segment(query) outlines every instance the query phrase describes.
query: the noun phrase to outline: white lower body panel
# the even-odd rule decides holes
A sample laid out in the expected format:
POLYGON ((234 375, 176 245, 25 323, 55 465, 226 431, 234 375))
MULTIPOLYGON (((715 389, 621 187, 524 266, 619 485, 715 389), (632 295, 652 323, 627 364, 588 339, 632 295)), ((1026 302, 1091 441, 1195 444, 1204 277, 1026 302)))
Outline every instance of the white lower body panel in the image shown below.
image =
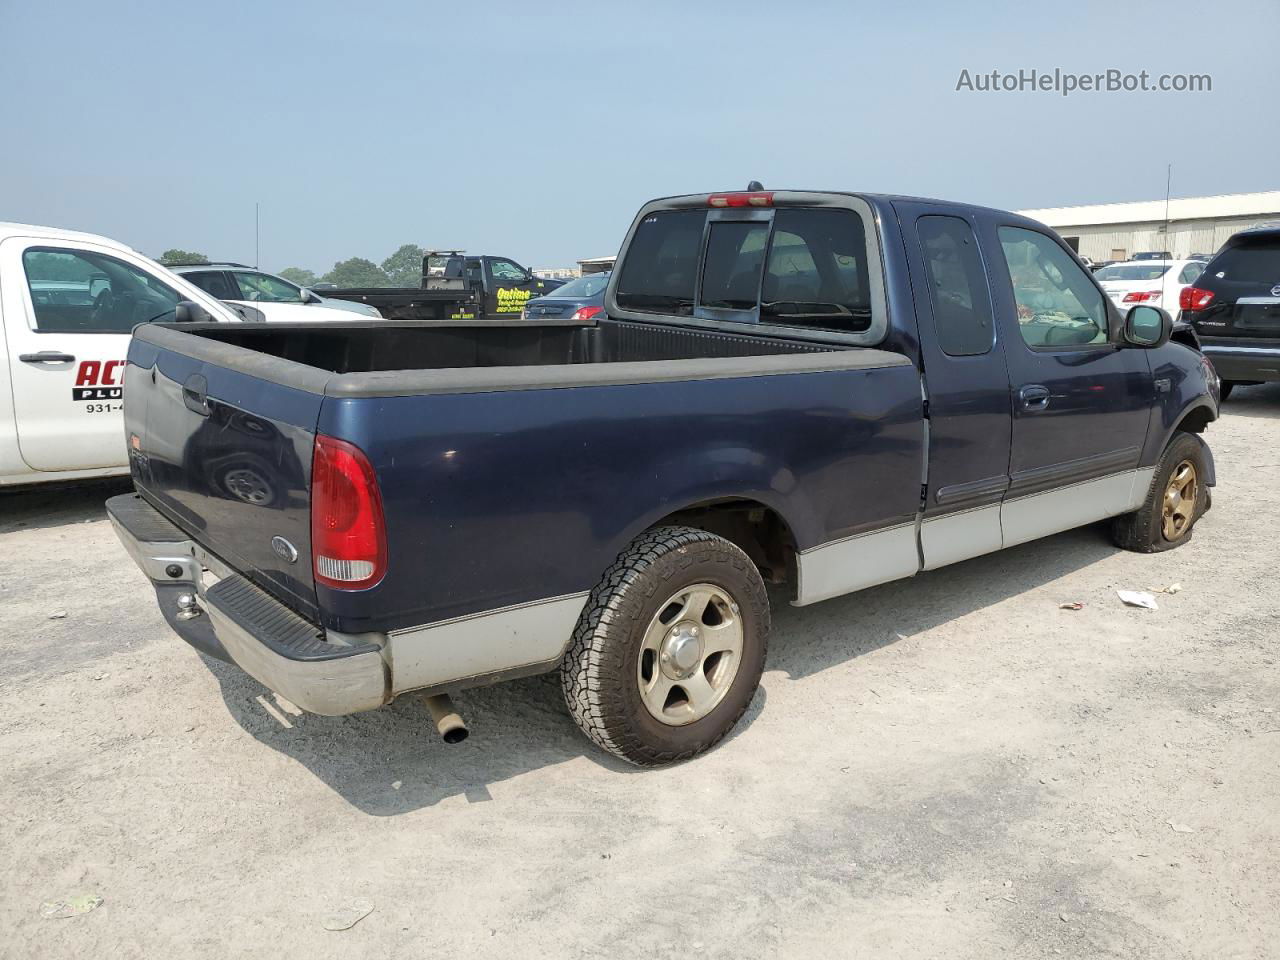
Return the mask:
POLYGON ((925 520, 921 525, 920 537, 925 569, 929 570, 998 550, 1004 545, 1001 528, 1000 503, 994 503, 986 506, 925 520))
POLYGON ((1142 505, 1155 473, 1153 466, 1095 479, 921 522, 918 550, 916 524, 909 523, 820 545, 797 554, 799 585, 795 605, 805 605, 912 575, 923 569, 933 569, 1132 511, 1142 505))
POLYGON ((393 694, 425 687, 436 686, 552 661, 561 656, 567 647, 588 595, 584 592, 485 612, 438 623, 391 632, 384 652, 390 660, 393 694))
POLYGON ((803 552, 797 555, 798 585, 796 605, 805 605, 915 574, 920 569, 915 523, 906 523, 898 526, 827 543, 803 552))
POLYGON ((1006 501, 1001 507, 1001 522, 1004 546, 1011 546, 1129 512, 1142 504, 1155 473, 1154 466, 1086 481, 1069 486, 1006 501))

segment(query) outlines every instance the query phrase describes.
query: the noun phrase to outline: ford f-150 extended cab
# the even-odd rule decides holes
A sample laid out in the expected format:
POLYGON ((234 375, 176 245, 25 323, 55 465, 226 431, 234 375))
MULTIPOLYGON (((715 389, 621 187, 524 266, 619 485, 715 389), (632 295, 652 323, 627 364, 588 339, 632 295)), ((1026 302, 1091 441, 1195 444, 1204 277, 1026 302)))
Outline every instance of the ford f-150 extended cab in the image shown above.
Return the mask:
POLYGON ((175 319, 175 311, 223 322, 240 323, 241 318, 220 302, 123 244, 96 235, 16 223, 0 223, 0 487, 123 474, 129 472, 122 427, 123 373, 131 329, 137 324, 175 319))
POLYGON ((780 583, 796 605, 810 604, 1106 518, 1120 546, 1152 552, 1184 544, 1209 501, 1214 461, 1200 435, 1218 415, 1216 374, 1199 353, 1171 339, 1170 316, 1144 304, 1122 316, 1059 237, 1039 223, 999 210, 888 195, 755 191, 654 200, 633 221, 600 314, 590 319, 375 326, 362 323, 142 326, 130 346, 126 426, 137 493, 110 500, 108 511, 125 545, 153 582, 160 606, 177 632, 202 651, 231 661, 302 708, 331 716, 376 708, 414 690, 443 712, 442 694, 504 678, 558 670, 570 712, 598 745, 637 764, 657 764, 692 756, 719 741, 743 713, 761 677, 770 618, 765 582, 780 583))

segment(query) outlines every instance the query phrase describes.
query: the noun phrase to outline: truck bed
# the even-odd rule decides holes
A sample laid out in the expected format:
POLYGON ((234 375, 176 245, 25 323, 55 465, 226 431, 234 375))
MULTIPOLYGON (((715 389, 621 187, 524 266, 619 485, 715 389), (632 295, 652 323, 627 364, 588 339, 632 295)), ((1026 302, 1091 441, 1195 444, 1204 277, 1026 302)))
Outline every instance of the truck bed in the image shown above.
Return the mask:
POLYGON ((800 550, 886 517, 911 518, 916 507, 923 451, 920 376, 908 357, 887 351, 634 321, 512 321, 453 324, 330 322, 311 324, 148 324, 137 329, 129 351, 127 421, 136 489, 197 543, 311 621, 347 634, 402 629, 487 609, 584 591, 641 524, 693 503, 752 489, 762 501, 797 502, 795 542, 800 550), (314 582, 310 546, 311 464, 318 434, 352 443, 366 453, 378 478, 389 525, 390 574, 370 590, 334 591, 314 582), (553 560, 545 550, 552 541, 567 547, 553 560), (861 458, 856 477, 847 472, 854 456, 861 458), (273 536, 291 545, 281 557, 273 536))
POLYGON ((607 320, 603 322, 490 320, 478 322, 377 324, 359 322, 280 326, 262 325, 187 325, 180 329, 205 338, 339 374, 413 370, 591 364, 757 356, 826 352, 839 348, 786 339, 713 332, 657 324, 607 320))

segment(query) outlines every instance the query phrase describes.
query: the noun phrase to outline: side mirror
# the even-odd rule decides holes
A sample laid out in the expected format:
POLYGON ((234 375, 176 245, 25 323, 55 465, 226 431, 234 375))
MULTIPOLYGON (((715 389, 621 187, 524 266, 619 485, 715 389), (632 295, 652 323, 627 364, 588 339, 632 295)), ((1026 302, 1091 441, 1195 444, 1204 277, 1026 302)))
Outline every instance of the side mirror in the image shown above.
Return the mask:
POLYGON ((323 302, 322 298, 310 289, 305 287, 301 289, 301 301, 305 304, 318 304, 323 302))
POLYGON ((180 323, 204 322, 213 320, 211 314, 197 303, 188 300, 178 301, 174 309, 174 321, 180 323))
POLYGON ((1173 331, 1173 321, 1170 315, 1163 309, 1147 305, 1139 305, 1131 308, 1125 318, 1123 334, 1126 342, 1134 346, 1146 348, 1153 348, 1161 346, 1168 342, 1173 331))

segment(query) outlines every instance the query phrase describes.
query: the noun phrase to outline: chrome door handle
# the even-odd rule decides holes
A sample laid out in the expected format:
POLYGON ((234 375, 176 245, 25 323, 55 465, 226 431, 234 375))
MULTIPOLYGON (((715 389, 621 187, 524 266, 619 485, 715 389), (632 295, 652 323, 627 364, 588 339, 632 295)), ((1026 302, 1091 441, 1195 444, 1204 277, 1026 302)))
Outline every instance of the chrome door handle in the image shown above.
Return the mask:
POLYGON ((49 363, 65 363, 74 362, 76 358, 72 355, 56 351, 39 351, 41 352, 30 354, 20 354, 18 359, 23 362, 36 364, 49 363))
POLYGON ((1050 392, 1046 386, 1033 384, 1024 386, 1020 389, 1019 394, 1022 408, 1029 412, 1039 412, 1044 410, 1048 407, 1050 399, 1050 392))

